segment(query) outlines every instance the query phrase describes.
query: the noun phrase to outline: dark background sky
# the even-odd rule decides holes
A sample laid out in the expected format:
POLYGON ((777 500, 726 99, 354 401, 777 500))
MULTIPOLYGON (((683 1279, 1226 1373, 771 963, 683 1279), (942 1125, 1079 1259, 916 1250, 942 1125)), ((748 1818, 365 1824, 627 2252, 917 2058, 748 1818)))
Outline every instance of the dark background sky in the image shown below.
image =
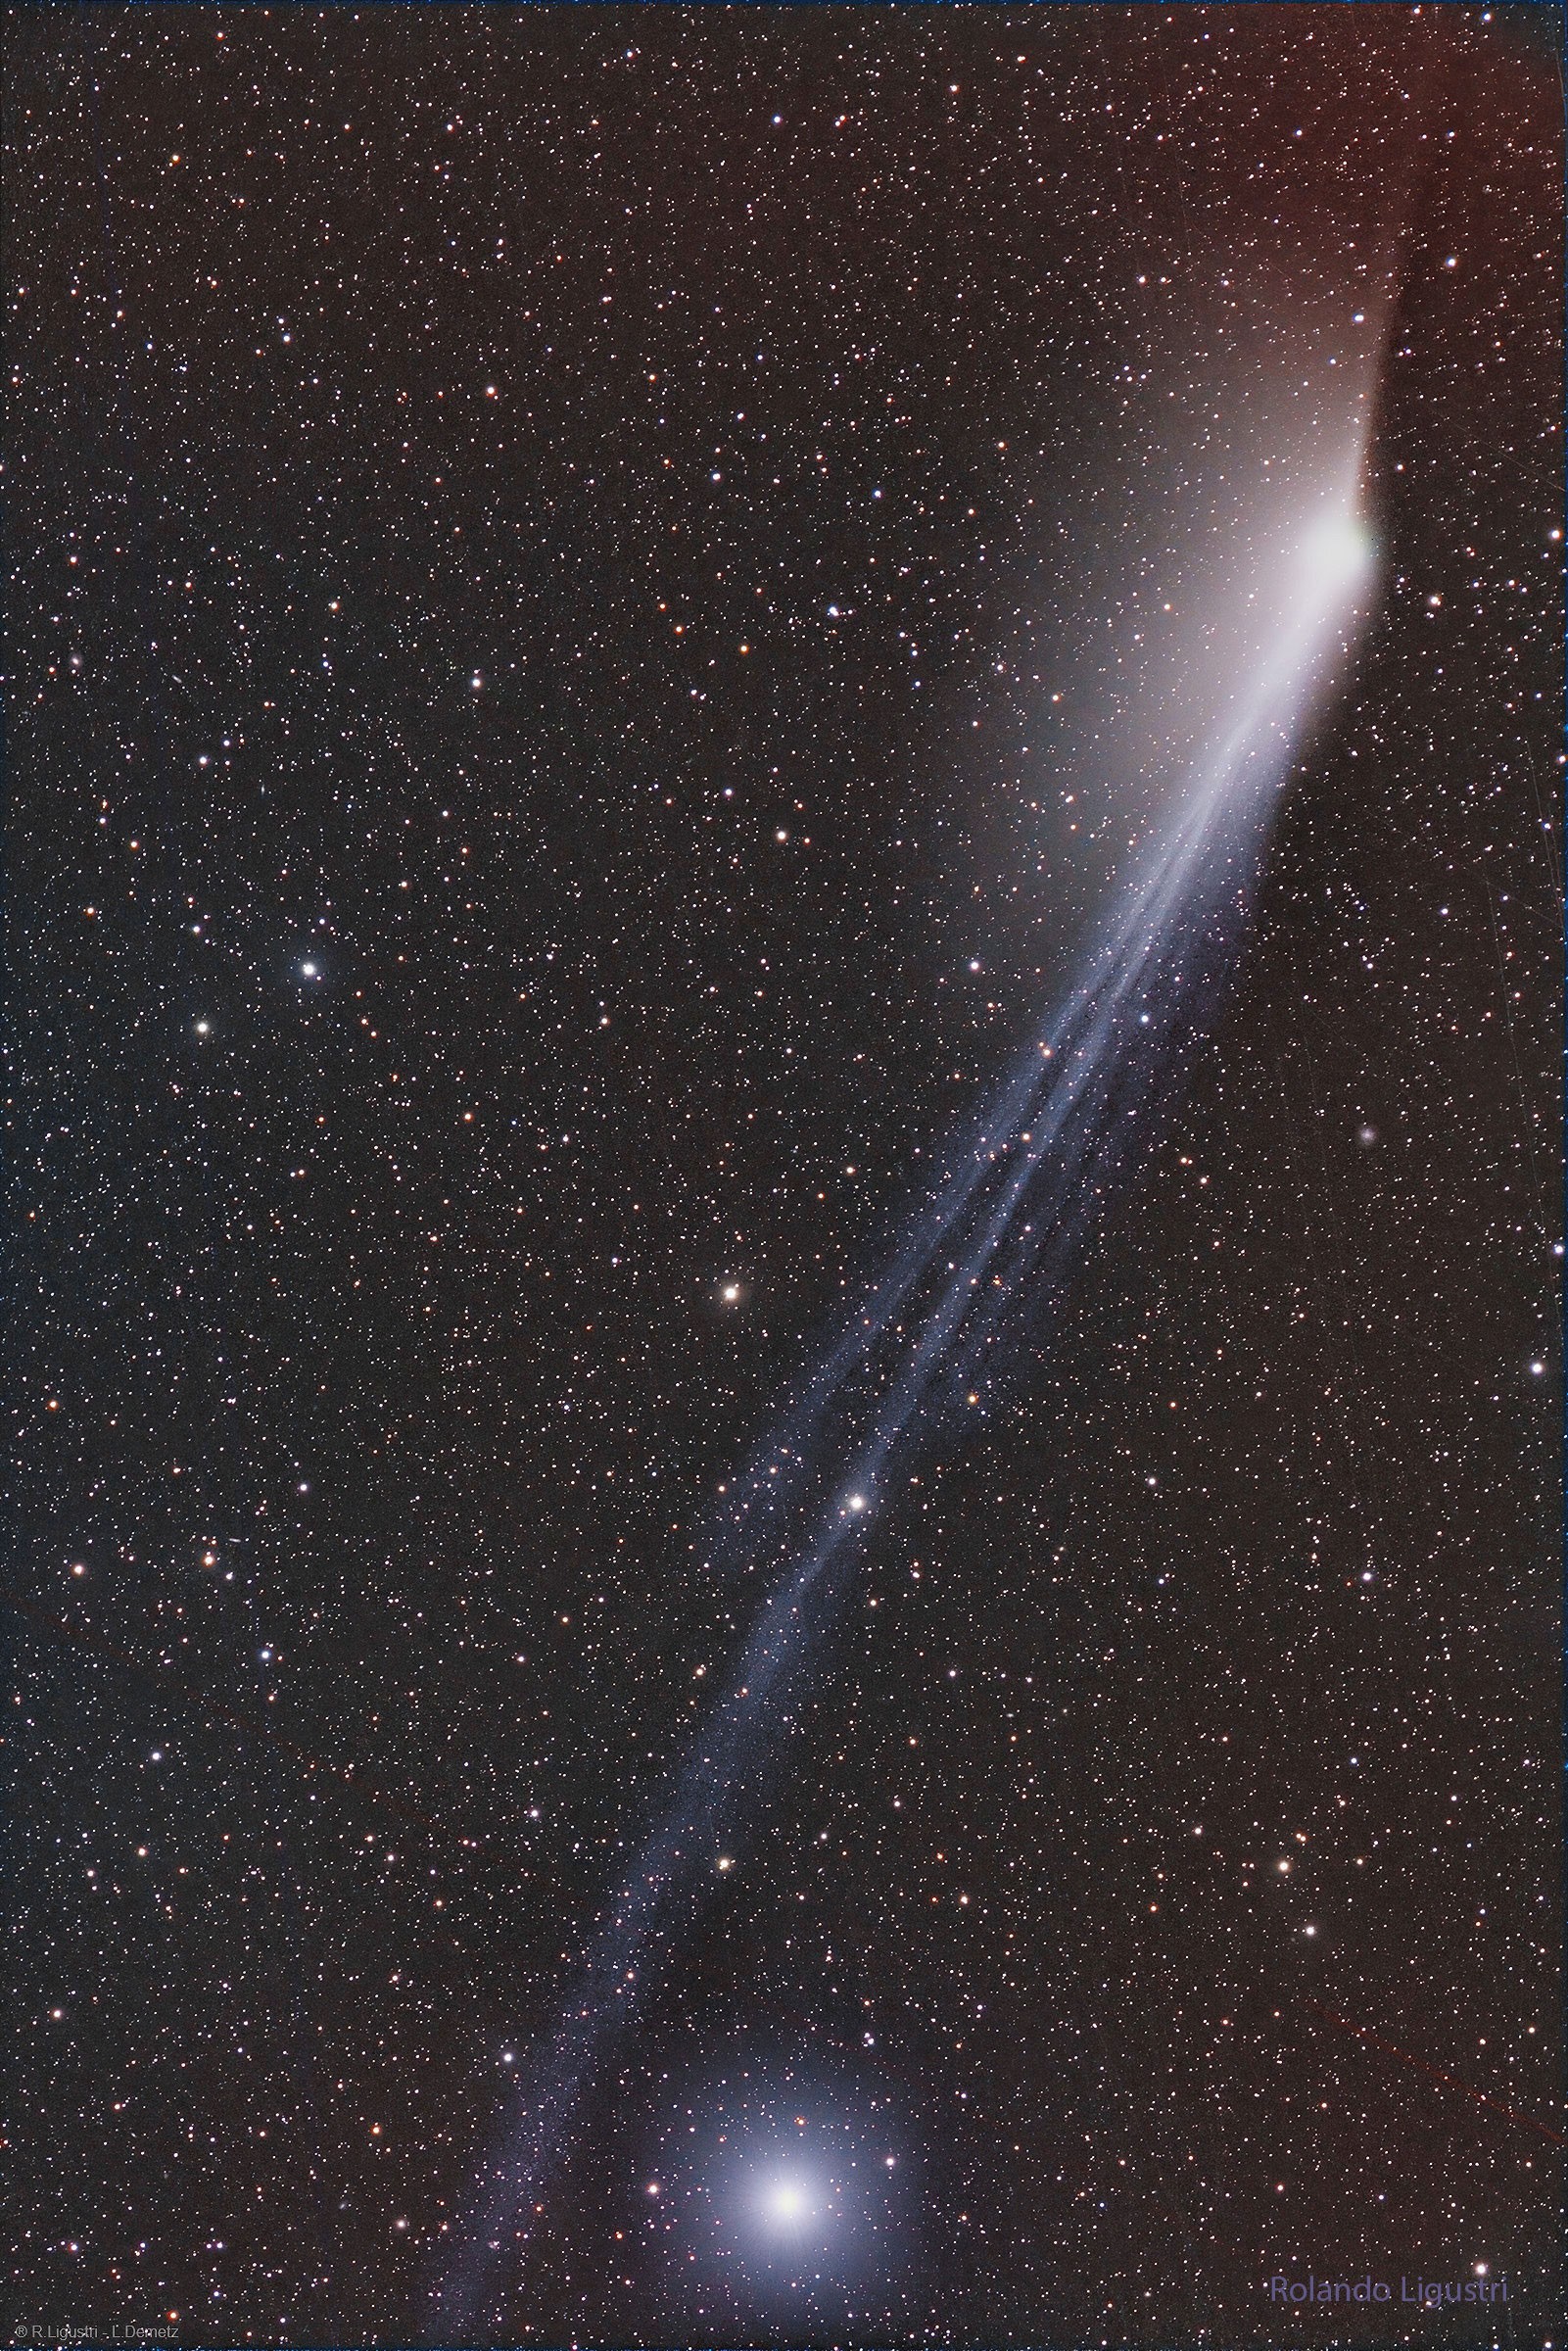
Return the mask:
MULTIPOLYGON (((1232 563, 1335 447, 1355 387, 1377 386, 1367 495, 1382 567, 1372 622, 1280 817, 1243 977, 1154 1174, 1103 1234, 1010 1405, 893 1510, 736 1868, 682 1940, 592 2104, 506 2302, 516 2341, 1312 2341, 1329 2322, 1263 2316, 1267 2276, 1510 2273, 1523 2342, 1555 2311, 1560 1919, 1556 1832, 1561 89, 1545 11, 1375 8, 30 10, 10 17, 11 869, 18 1721, 19 2325, 176 2323, 191 2343, 428 2339, 429 2295, 527 2051, 748 1619, 694 1559, 700 1516, 853 1284, 896 1238, 920 1162, 1007 1067, 1227 678, 1232 563), (746 2179, 781 2163, 838 2183, 843 2214, 820 2246, 748 2237, 746 2179)), ((1482 2340, 1474 2311, 1422 2334, 1482 2340)))

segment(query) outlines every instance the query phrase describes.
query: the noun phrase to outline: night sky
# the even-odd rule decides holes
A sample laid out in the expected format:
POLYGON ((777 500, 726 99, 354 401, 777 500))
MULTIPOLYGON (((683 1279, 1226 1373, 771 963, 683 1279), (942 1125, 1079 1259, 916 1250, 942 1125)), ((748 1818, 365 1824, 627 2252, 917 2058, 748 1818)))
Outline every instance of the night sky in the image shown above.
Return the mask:
POLYGON ((15 9, 9 20, 13 1865, 24 2055, 13 2084, 16 2337, 170 2323, 189 2344, 1538 2344, 1560 2308, 1561 80, 1547 10, 1454 7, 15 9), (839 1463, 827 1423, 800 1496, 756 1540, 734 1504, 776 1433, 915 1247, 1021 1054, 1069 994, 1184 780, 1260 674, 1282 550, 1350 452, 1371 555, 1359 617, 1292 739, 1228 979, 1120 1104, 1151 1105, 1141 1144, 1073 1193, 1070 1248, 997 1277, 981 1384, 953 1348, 834 1567, 791 1620, 789 1676, 724 1763, 724 1805, 617 1986, 595 1959, 691 1780, 839 1463), (1507 2311, 1279 2312, 1276 2277, 1508 2276, 1507 2311))

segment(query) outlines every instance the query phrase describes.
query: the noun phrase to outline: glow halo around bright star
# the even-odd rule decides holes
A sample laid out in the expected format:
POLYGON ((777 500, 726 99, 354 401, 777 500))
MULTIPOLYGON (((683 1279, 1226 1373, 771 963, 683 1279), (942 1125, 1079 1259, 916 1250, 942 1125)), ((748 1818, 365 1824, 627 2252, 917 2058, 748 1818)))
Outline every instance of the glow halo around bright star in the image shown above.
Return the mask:
POLYGON ((751 2226, 759 2236, 793 2251, 806 2240, 827 2234, 828 2207, 819 2184, 808 2174, 795 2170, 765 2175, 754 2191, 750 2212, 751 2226))

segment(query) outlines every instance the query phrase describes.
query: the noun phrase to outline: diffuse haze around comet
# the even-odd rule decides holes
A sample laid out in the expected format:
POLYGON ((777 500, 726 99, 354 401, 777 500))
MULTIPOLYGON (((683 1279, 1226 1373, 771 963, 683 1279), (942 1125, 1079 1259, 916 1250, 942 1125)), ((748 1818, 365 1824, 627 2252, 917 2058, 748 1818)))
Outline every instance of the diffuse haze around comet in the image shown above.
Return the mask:
POLYGON ((704 1549, 714 1570, 756 1573, 772 1582, 724 1690, 679 1771, 675 1794, 602 1914, 594 1942, 550 2030, 536 2042, 501 2140, 480 2173, 470 2216, 436 2293, 450 2340, 506 2299, 497 2273, 528 2233, 538 2196, 570 2146, 576 2116, 608 2049, 711 1881, 718 1855, 742 1834, 792 1710, 854 1579, 860 1549, 891 1476, 983 1400, 1005 1344, 1037 1327, 1100 1220, 1135 1183, 1184 1085, 1239 946, 1274 806, 1307 719, 1363 609, 1373 552, 1359 503, 1363 449, 1358 435, 1342 469, 1271 554, 1261 649, 1243 667, 1207 748, 1192 764, 1141 866, 1114 900, 1077 982, 1026 1048, 934 1191, 913 1210, 908 1238, 742 1473, 731 1483, 704 1549))

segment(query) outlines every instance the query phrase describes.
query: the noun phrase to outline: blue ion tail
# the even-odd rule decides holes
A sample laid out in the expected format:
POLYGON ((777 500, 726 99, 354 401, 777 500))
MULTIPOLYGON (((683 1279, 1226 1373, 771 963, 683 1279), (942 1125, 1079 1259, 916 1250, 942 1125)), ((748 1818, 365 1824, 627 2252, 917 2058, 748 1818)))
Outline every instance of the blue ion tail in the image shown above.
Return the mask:
POLYGON ((549 2031, 535 2046, 434 2296, 443 2338, 459 2341, 503 2319, 545 2187, 569 2150, 581 2108, 604 2057, 751 1816, 802 1685, 839 1609, 890 1477, 983 1397, 997 1349, 1057 1294, 1098 1223, 1138 1177, 1208 1029, 1242 934, 1275 801, 1288 777, 1304 724, 1353 628, 1371 570, 1371 544, 1350 488, 1329 500, 1278 564, 1273 641, 1177 797, 1169 823, 1113 907, 1078 984, 1035 1036, 932 1192, 912 1207, 907 1239, 727 1493, 701 1549, 713 1571, 758 1578, 755 1620, 723 1692, 681 1767, 675 1797, 597 1920, 589 1953, 549 2031))

